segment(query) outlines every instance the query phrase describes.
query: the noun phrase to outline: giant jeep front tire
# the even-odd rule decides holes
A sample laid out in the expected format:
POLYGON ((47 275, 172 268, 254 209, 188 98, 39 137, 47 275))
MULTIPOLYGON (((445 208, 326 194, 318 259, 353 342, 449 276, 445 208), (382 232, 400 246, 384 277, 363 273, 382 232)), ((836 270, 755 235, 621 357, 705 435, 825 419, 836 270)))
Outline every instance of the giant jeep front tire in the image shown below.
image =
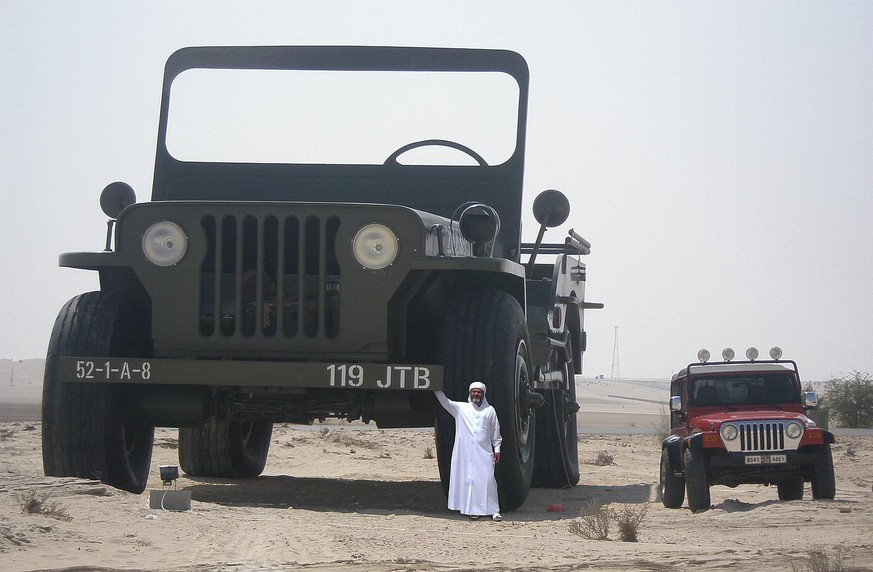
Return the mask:
MULTIPOLYGON (((496 411, 501 428, 502 442, 500 462, 495 466, 500 506, 503 511, 515 510, 524 503, 530 488, 534 462, 535 419, 526 399, 532 382, 527 325, 523 310, 515 298, 500 290, 482 289, 465 293, 454 300, 448 310, 443 339, 444 389, 449 399, 466 401, 468 385, 476 380, 486 384, 486 398, 496 411)), ((448 490, 452 452, 455 434, 453 417, 438 406, 435 424, 439 470, 444 489, 448 490)))
POLYGON ((145 491, 149 472, 155 428, 130 421, 126 412, 127 399, 123 385, 60 381, 57 370, 59 359, 63 357, 149 357, 151 350, 148 313, 124 294, 113 292, 91 292, 74 297, 60 311, 50 338, 45 368, 42 407, 42 443, 44 471, 47 476, 74 476, 99 480, 114 487, 136 493, 145 491))

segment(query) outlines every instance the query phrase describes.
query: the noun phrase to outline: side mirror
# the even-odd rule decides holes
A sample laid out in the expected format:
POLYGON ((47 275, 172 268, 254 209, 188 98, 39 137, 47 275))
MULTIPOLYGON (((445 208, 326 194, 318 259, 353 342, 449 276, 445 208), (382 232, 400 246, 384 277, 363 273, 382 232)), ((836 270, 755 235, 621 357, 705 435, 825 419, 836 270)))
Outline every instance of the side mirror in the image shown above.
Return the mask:
POLYGON ((570 205, 569 201, 565 195, 559 191, 551 189, 541 192, 535 199, 533 205, 533 213, 537 221, 544 227, 550 228, 559 226, 567 220, 570 212, 570 205))
POLYGON ((670 396, 670 407, 671 411, 676 412, 681 412, 682 408, 682 403, 681 396, 670 396))
POLYGON ((818 408, 818 401, 817 394, 813 391, 805 391, 803 396, 804 406, 808 408, 818 408))
POLYGON ((540 227, 527 267, 528 276, 534 266, 546 229, 559 226, 567 220, 570 210, 569 201, 565 195, 557 190, 552 189, 541 192, 535 199, 533 205, 533 213, 540 227))
POLYGON ((100 202, 101 210, 111 219, 116 219, 118 215, 122 210, 136 202, 135 192, 131 186, 123 182, 118 181, 108 184, 101 193, 100 202))

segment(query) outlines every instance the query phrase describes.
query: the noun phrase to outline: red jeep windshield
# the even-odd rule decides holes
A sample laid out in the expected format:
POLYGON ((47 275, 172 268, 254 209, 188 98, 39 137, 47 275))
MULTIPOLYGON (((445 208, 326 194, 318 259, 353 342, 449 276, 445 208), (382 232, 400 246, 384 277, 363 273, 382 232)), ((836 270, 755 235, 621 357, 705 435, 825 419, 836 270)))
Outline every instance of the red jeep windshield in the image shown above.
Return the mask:
POLYGON ((773 373, 775 374, 744 374, 740 376, 731 375, 706 377, 700 377, 693 379, 689 387, 690 405, 695 407, 726 405, 741 405, 787 403, 800 402, 799 388, 791 374, 773 373))

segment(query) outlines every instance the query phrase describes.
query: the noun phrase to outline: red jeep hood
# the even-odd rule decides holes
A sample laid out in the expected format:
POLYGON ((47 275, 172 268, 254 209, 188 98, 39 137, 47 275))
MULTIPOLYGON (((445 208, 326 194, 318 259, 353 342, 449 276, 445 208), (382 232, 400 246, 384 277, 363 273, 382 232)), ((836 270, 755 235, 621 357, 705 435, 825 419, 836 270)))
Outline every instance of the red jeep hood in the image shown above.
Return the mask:
POLYGON ((694 424, 703 423, 713 423, 717 425, 724 422, 731 421, 778 420, 800 420, 806 427, 810 420, 801 413, 790 411, 786 411, 759 409, 751 411, 717 411, 701 414, 694 417, 694 424))

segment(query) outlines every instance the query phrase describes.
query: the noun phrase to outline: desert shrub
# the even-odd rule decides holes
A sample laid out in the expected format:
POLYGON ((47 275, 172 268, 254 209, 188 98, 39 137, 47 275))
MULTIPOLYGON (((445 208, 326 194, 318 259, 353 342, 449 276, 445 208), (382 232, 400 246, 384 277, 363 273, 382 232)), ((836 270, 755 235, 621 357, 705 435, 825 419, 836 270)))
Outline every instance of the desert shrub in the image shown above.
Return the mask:
POLYGON ((67 509, 57 502, 50 500, 51 495, 47 493, 40 494, 35 489, 21 495, 15 495, 18 501, 23 514, 38 514, 64 521, 71 521, 72 517, 68 514, 67 509))
POLYGON ((0 441, 4 441, 12 439, 15 433, 15 431, 10 429, 0 429, 0 441))
POLYGON ((671 416, 666 406, 662 406, 659 415, 659 428, 657 434, 658 440, 663 441, 671 435, 671 416))
POLYGON ((636 508, 631 505, 624 505, 623 509, 611 511, 616 521, 619 533, 620 540, 626 542, 637 542, 639 529, 647 514, 647 505, 642 505, 636 508))
POLYGON ((359 447, 367 449, 375 449, 380 447, 379 443, 371 440, 368 437, 356 432, 338 431, 331 431, 324 427, 321 433, 322 437, 328 441, 341 446, 353 448, 359 447))
POLYGON ((427 459, 434 459, 434 452, 432 447, 427 447, 424 454, 424 458, 427 459))
POLYGON ((570 528, 571 532, 583 538, 591 540, 604 540, 608 538, 611 517, 609 509, 596 500, 591 500, 581 508, 579 518, 575 519, 570 522, 570 528))
POLYGON ((581 508, 579 518, 570 521, 570 531, 580 537, 591 540, 607 540, 613 522, 617 525, 620 540, 626 542, 637 542, 640 528, 647 515, 647 506, 643 505, 638 507, 630 505, 625 505, 620 509, 616 510, 606 507, 596 500, 591 500, 581 508))
POLYGON ((824 547, 816 546, 810 549, 807 554, 807 568, 800 564, 792 562, 791 567, 793 572, 804 572, 807 570, 810 572, 851 572, 855 567, 847 567, 846 562, 847 556, 845 547, 838 545, 834 547, 832 554, 828 554, 828 552, 824 547))
POLYGON ((856 371, 849 375, 827 381, 827 391, 824 399, 825 405, 829 408, 831 416, 835 417, 841 427, 854 428, 873 427, 873 378, 870 374, 856 371))
POLYGON ((599 451, 596 456, 590 463, 597 466, 605 466, 614 464, 614 456, 606 451, 599 451))

